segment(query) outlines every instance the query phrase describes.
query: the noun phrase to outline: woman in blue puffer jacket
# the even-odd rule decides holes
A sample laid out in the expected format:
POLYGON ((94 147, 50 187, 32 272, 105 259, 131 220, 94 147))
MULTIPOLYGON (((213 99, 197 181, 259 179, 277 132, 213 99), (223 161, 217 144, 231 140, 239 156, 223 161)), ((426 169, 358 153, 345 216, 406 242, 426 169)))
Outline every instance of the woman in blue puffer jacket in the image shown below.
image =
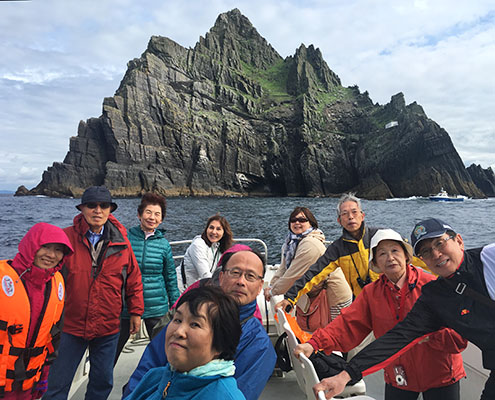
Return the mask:
MULTIPOLYGON (((158 228, 166 214, 166 202, 164 197, 153 193, 146 193, 142 198, 138 210, 138 217, 141 226, 135 226, 128 231, 128 237, 137 260, 141 271, 143 287, 144 309, 143 319, 149 336, 154 326, 176 301, 180 295, 177 285, 175 266, 170 245, 164 235, 164 231, 158 228)), ((115 361, 116 362, 129 337, 129 324, 130 316, 124 307, 121 318, 121 329, 115 361)))

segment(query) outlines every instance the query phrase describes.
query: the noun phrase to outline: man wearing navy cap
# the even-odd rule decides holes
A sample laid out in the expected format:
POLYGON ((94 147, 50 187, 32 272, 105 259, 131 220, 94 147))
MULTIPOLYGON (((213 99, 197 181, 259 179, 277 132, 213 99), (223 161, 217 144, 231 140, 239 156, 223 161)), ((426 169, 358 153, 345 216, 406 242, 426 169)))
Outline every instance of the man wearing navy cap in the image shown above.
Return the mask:
POLYGON ((482 400, 495 399, 495 243, 477 249, 465 250, 462 238, 450 225, 438 219, 430 218, 417 223, 411 235, 411 242, 415 252, 439 278, 424 286, 421 295, 405 319, 391 330, 361 351, 350 361, 344 371, 334 377, 322 380, 314 389, 328 391, 327 395, 334 396, 342 391, 348 381, 374 372, 384 367, 389 362, 391 357, 396 358, 430 333, 444 327, 450 327, 482 350, 483 367, 491 371, 481 397, 482 400))
POLYGON ((120 327, 120 315, 122 308, 122 302, 126 301, 130 315, 131 333, 136 333, 139 329, 144 308, 141 275, 138 265, 128 240, 126 230, 111 213, 117 209, 109 191, 105 186, 94 186, 85 190, 80 204, 75 207, 81 212, 74 219, 72 226, 64 229, 74 248, 74 254, 65 264, 66 293, 64 325, 58 355, 50 370, 47 391, 43 399, 48 400, 66 400, 75 373, 85 351, 89 347, 90 372, 85 399, 106 400, 111 391, 113 384, 113 367, 120 327))

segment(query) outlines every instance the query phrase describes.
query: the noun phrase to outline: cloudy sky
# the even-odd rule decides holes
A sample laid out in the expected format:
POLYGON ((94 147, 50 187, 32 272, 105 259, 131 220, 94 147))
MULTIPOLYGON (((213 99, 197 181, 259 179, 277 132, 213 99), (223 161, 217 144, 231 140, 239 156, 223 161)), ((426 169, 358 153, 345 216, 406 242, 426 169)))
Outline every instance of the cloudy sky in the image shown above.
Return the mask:
POLYGON ((427 115, 447 130, 466 166, 472 163, 495 167, 495 2, 485 0, 319 0, 180 1, 158 0, 90 0, 78 1, 58 0, 0 1, 0 190, 14 190, 22 184, 31 189, 40 181, 42 172, 55 161, 63 161, 69 145, 69 138, 76 135, 79 121, 100 116, 103 98, 113 95, 123 76, 128 61, 141 55, 151 35, 167 36, 185 47, 192 47, 213 25, 218 14, 236 8, 249 18, 260 34, 284 57, 294 54, 296 48, 302 43, 320 48, 328 65, 341 79, 344 86, 358 85, 362 91, 368 90, 373 101, 385 105, 395 93, 404 92, 407 104, 415 101, 422 105, 427 115))

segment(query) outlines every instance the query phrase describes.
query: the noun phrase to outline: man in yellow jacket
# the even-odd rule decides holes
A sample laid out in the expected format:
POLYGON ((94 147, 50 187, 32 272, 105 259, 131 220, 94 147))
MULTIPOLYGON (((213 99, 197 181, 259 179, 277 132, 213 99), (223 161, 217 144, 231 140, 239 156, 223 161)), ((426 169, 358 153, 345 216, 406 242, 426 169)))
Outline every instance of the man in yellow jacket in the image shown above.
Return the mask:
MULTIPOLYGON (((375 234, 378 228, 365 226, 365 214, 362 210, 360 199, 352 193, 345 193, 339 200, 337 207, 337 220, 343 229, 343 235, 327 247, 326 251, 290 289, 286 292, 284 300, 277 304, 277 308, 295 305, 301 296, 308 292, 316 285, 323 281, 327 276, 338 268, 342 270, 354 296, 357 296, 365 285, 377 279, 379 275, 369 269, 369 250, 371 237, 375 234)), ((422 267, 426 265, 415 257, 412 264, 422 267)))

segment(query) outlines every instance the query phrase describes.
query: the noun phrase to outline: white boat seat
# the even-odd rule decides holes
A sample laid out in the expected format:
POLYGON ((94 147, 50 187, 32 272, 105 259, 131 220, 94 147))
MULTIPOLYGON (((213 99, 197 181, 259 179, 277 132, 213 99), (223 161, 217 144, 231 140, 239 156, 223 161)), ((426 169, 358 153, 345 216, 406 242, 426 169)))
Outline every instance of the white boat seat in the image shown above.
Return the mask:
MULTIPOLYGON (((303 355, 299 359, 293 355, 293 352, 298 343, 297 339, 289 324, 283 311, 278 309, 277 313, 279 322, 283 327, 284 331, 287 335, 287 343, 289 355, 294 370, 296 374, 296 378, 299 386, 308 399, 314 399, 313 386, 320 381, 319 380, 313 365, 309 359, 303 355)), ((352 397, 352 399, 359 399, 359 395, 364 395, 366 391, 366 386, 363 380, 361 380, 353 386, 346 386, 345 390, 336 398, 343 398, 352 397)), ((361 399, 373 399, 367 396, 366 396, 361 399)), ((325 398, 322 392, 321 394, 323 399, 325 398)))

